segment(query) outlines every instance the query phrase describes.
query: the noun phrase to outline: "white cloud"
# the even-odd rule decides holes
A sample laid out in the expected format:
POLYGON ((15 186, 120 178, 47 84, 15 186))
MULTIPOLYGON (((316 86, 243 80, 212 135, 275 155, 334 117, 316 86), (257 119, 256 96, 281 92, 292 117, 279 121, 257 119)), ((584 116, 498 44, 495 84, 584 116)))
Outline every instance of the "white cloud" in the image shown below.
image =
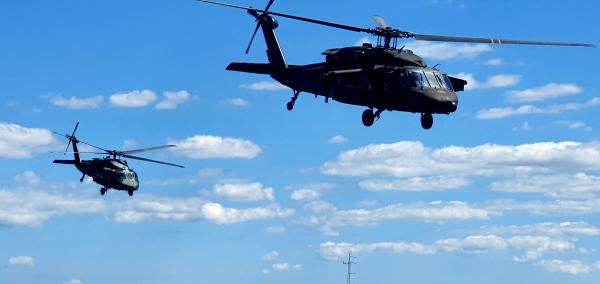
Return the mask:
POLYGON ((551 272, 556 272, 565 273, 573 275, 587 274, 593 271, 600 271, 600 262, 593 264, 585 263, 579 260, 571 260, 567 261, 552 259, 554 260, 542 260, 536 264, 541 267, 545 270, 551 272))
POLYGON ((177 145, 177 147, 171 148, 171 151, 177 155, 195 159, 237 158, 252 159, 259 155, 262 151, 260 147, 254 143, 248 140, 233 138, 208 135, 196 135, 196 136, 185 138, 187 139, 176 141, 178 140, 171 141, 168 143, 177 145))
POLYGON ((544 86, 539 87, 535 88, 516 91, 512 91, 507 93, 507 97, 508 101, 513 102, 533 102, 562 97, 573 95, 581 93, 583 89, 575 84, 563 84, 551 83, 544 86))
POLYGON ((83 281, 79 279, 72 279, 66 282, 64 283, 67 284, 83 284, 83 281))
POLYGON ((263 260, 270 261, 276 260, 279 256, 279 252, 275 251, 270 251, 272 252, 269 252, 263 256, 263 260))
POLYGON ((573 174, 542 175, 526 176, 521 176, 517 178, 501 182, 497 181, 491 184, 491 190, 517 193, 541 193, 548 196, 559 199, 584 199, 595 198, 600 191, 600 176, 589 175, 584 173, 577 173, 573 174))
POLYGON ((279 234, 284 233, 286 232, 286 228, 282 226, 270 226, 264 229, 266 233, 275 234, 279 234))
POLYGON ((476 118, 484 120, 498 119, 516 116, 535 114, 560 114, 567 111, 577 111, 585 108, 594 107, 600 105, 600 97, 596 97, 582 103, 577 103, 557 104, 544 107, 539 107, 532 105, 524 105, 516 108, 510 107, 485 109, 478 111, 476 118))
POLYGON ((489 214, 486 210, 477 208, 463 202, 454 201, 446 202, 437 201, 429 203, 402 203, 394 204, 384 207, 371 210, 364 209, 340 210, 330 204, 317 201, 307 205, 307 208, 316 215, 300 218, 296 222, 306 225, 320 226, 321 232, 327 235, 338 235, 337 229, 350 226, 372 226, 384 222, 405 220, 429 222, 440 222, 473 220, 484 220, 489 218, 489 214), (318 206, 316 209, 314 205, 318 206))
POLYGON ((293 191, 290 197, 292 200, 301 201, 310 201, 315 200, 320 198, 320 192, 314 190, 306 189, 299 189, 301 190, 297 190, 293 191))
POLYGON ((600 169, 600 144, 596 143, 562 142, 544 142, 512 146, 508 145, 485 144, 472 147, 449 146, 437 149, 431 149, 424 146, 421 142, 409 141, 402 141, 390 144, 374 144, 340 153, 335 161, 326 162, 321 169, 324 174, 339 176, 382 176, 405 177, 438 176, 511 176, 516 174, 539 173, 548 173, 561 170, 565 173, 600 169))
POLYGON ((596 226, 583 222, 562 222, 560 223, 545 222, 541 223, 531 224, 516 226, 517 225, 505 226, 487 226, 481 227, 478 231, 483 234, 508 235, 539 235, 555 237, 566 236, 596 236, 600 235, 600 230, 596 226))
POLYGON ((9 258, 8 263, 8 265, 12 267, 19 266, 32 266, 34 265, 34 261, 33 257, 29 256, 17 256, 9 258))
POLYGON ((288 90, 289 88, 285 86, 278 82, 268 81, 259 81, 261 82, 257 82, 249 84, 242 84, 239 88, 247 89, 255 91, 271 91, 288 90))
POLYGON ((486 204, 485 209, 492 214, 505 214, 522 212, 534 215, 579 215, 600 214, 600 199, 586 199, 584 200, 564 200, 542 201, 525 201, 503 200, 495 200, 486 204))
POLYGON ((493 58, 495 59, 491 59, 487 61, 486 61, 485 65, 492 66, 501 66, 506 64, 504 60, 500 58, 493 58))
POLYGON ((94 199, 87 199, 71 196, 65 196, 49 193, 43 191, 23 190, 0 190, 0 225, 11 226, 38 226, 53 217, 69 214, 86 214, 103 212, 105 205, 103 201, 94 199))
POLYGON ((157 99, 157 97, 154 91, 149 90, 136 90, 126 93, 117 93, 110 96, 109 100, 112 105, 118 107, 130 107, 134 108, 139 107, 144 107, 148 105, 157 99))
POLYGON ((11 159, 20 159, 31 158, 34 154, 47 152, 55 147, 58 144, 50 130, 39 128, 27 128, 20 125, 0 122, 0 157, 11 159))
POLYGON ((337 135, 332 137, 326 142, 329 144, 340 144, 344 143, 348 141, 348 138, 345 137, 341 135, 337 135))
POLYGON ((191 97, 190 93, 184 90, 175 92, 167 91, 163 92, 163 96, 164 98, 163 100, 156 104, 155 108, 158 109, 176 109, 178 105, 182 104, 189 100, 191 97))
POLYGON ((491 89, 492 88, 502 88, 509 87, 517 85, 520 81, 522 76, 518 75, 504 74, 495 75, 488 77, 485 82, 478 82, 472 74, 466 73, 458 73, 451 76, 466 80, 469 83, 465 86, 465 90, 491 89))
POLYGON ((221 102, 224 104, 230 105, 236 107, 246 107, 250 105, 250 102, 244 99, 240 98, 230 98, 232 99, 227 99, 221 102))
POLYGON ((578 121, 558 121, 557 124, 566 126, 567 128, 572 129, 580 129, 582 128, 589 129, 584 122, 578 121))
POLYGON ((538 259, 548 252, 565 252, 571 250, 575 247, 572 242, 561 240, 554 240, 544 236, 517 236, 506 238, 495 235, 474 235, 463 238, 454 238, 438 240, 431 244, 425 244, 414 242, 405 242, 401 241, 393 242, 363 243, 354 244, 352 243, 342 243, 326 242, 320 244, 320 252, 323 257, 330 260, 336 260, 345 256, 349 252, 354 254, 367 253, 373 253, 379 251, 388 251, 400 254, 420 254, 427 255, 436 254, 442 252, 449 253, 478 254, 497 251, 501 252, 510 250, 519 252, 523 255, 513 257, 513 260, 518 262, 531 261, 538 259))
POLYGON ((274 200, 274 192, 272 188, 265 188, 261 183, 255 182, 257 183, 240 184, 242 183, 234 184, 216 184, 214 188, 214 193, 217 195, 228 199, 240 201, 251 201, 270 200, 274 200))
POLYGON ((287 263, 275 263, 272 265, 272 269, 275 271, 285 271, 290 269, 290 265, 287 263))
POLYGON ((427 177, 429 178, 416 177, 408 179, 398 180, 367 180, 359 182, 359 186, 364 189, 371 191, 410 191, 414 192, 431 191, 440 191, 465 187, 470 185, 470 180, 460 177, 453 177, 439 176, 437 177, 427 177))
POLYGON ((414 41, 406 44, 406 48, 411 50, 418 55, 429 59, 438 60, 446 60, 460 58, 473 59, 481 54, 493 51, 493 49, 487 44, 469 44, 439 43, 423 41, 414 41))
POLYGON ((42 180, 41 177, 36 174, 32 171, 26 171, 22 173, 17 175, 13 178, 14 182, 18 184, 18 185, 31 186, 35 186, 40 184, 42 180))
POLYGON ((134 223, 149 220, 184 222, 201 221, 206 221, 217 224, 233 224, 259 220, 288 217, 295 212, 290 209, 284 209, 275 204, 264 207, 247 208, 241 209, 223 207, 221 204, 207 201, 203 199, 192 197, 183 198, 155 197, 138 195, 138 197, 123 204, 117 209, 114 217, 117 222, 123 222, 134 223))
POLYGON ((78 110, 87 109, 92 109, 100 107, 104 99, 103 96, 96 96, 85 98, 81 98, 73 96, 69 98, 65 98, 60 94, 52 95, 48 96, 51 103, 56 106, 63 107, 70 109, 78 110))

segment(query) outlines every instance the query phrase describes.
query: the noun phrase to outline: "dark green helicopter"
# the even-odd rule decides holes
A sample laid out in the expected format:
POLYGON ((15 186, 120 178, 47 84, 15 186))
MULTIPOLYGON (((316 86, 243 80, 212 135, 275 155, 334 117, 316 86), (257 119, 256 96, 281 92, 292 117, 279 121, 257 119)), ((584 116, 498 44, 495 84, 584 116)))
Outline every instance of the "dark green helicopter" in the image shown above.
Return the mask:
POLYGON ((433 124, 433 114, 449 114, 456 111, 458 106, 457 92, 463 91, 467 81, 449 76, 444 72, 435 68, 428 68, 425 60, 404 47, 397 48, 398 40, 408 38, 425 41, 463 42, 474 43, 543 45, 596 47, 592 44, 494 39, 416 34, 389 27, 381 17, 375 16, 378 28, 361 28, 281 13, 268 11, 275 0, 270 0, 264 10, 213 1, 199 0, 199 1, 236 8, 245 10, 256 19, 257 24, 247 49, 247 53, 260 26, 267 45, 266 51, 269 63, 232 63, 227 66, 226 70, 268 75, 293 90, 293 95, 286 108, 291 111, 300 93, 305 92, 325 97, 325 103, 330 99, 343 103, 368 107, 362 114, 362 123, 369 128, 384 110, 421 113, 421 124, 424 129, 430 129, 433 124), (358 46, 328 49, 321 53, 326 56, 326 62, 304 65, 288 65, 281 50, 274 30, 279 26, 273 15, 356 32, 368 33, 377 37, 377 46, 368 43, 358 46))
POLYGON ((130 155, 134 154, 166 148, 175 147, 175 145, 167 145, 138 149, 122 151, 112 150, 107 150, 80 140, 75 137, 75 133, 78 127, 79 123, 77 123, 71 135, 69 135, 53 132, 58 135, 63 136, 69 140, 65 153, 67 153, 70 145, 72 144, 74 160, 54 160, 53 163, 74 165, 83 175, 80 179, 82 183, 86 175, 93 181, 103 187, 100 190, 101 195, 104 195, 108 189, 122 190, 127 191, 130 197, 139 187, 139 182, 137 173, 129 167, 127 161, 120 159, 122 157, 183 168, 184 166, 130 155), (80 160, 80 153, 85 153, 107 155, 105 158, 95 158, 91 160, 80 160), (78 142, 100 150, 101 152, 85 152, 79 151, 77 146, 78 142))

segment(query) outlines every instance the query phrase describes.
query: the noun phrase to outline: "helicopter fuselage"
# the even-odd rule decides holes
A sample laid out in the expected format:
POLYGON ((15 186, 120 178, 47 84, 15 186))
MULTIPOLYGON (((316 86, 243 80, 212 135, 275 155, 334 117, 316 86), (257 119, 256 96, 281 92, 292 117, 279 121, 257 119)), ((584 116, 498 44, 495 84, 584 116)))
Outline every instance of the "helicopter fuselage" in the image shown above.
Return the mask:
POLYGON ((89 177, 95 182, 107 189, 112 189, 128 191, 134 191, 138 189, 139 183, 137 173, 128 167, 126 161, 117 159, 105 158, 101 159, 83 160, 79 163, 75 165, 80 172, 89 177))

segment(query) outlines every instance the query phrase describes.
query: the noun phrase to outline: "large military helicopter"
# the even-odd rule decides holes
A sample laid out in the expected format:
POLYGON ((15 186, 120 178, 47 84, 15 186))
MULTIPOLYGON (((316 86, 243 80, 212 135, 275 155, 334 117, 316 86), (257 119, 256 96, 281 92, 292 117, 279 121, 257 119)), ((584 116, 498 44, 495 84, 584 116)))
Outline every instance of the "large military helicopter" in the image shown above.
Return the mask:
POLYGON ((205 0, 197 0, 203 2, 246 10, 252 16, 256 19, 257 24, 246 51, 247 54, 257 32, 261 27, 267 46, 266 51, 269 63, 243 63, 235 62, 228 65, 226 70, 268 75, 293 90, 293 95, 286 108, 291 111, 300 93, 305 92, 325 97, 325 103, 330 99, 343 103, 368 107, 362 114, 362 123, 369 128, 384 110, 421 113, 421 124, 424 129, 430 129, 433 124, 433 114, 449 114, 457 110, 458 102, 457 92, 463 91, 467 81, 449 76, 444 72, 436 68, 428 68, 425 60, 410 50, 403 47, 397 48, 399 39, 412 38, 423 41, 463 42, 470 43, 543 45, 596 47, 592 44, 478 38, 417 34, 392 28, 388 26, 382 17, 375 16, 378 28, 362 28, 269 11, 274 0, 270 0, 264 10, 231 4, 205 0), (325 62, 305 65, 291 65, 287 64, 274 31, 279 26, 273 15, 350 31, 367 33, 377 37, 376 47, 369 43, 358 46, 328 49, 321 53, 326 56, 325 62))
POLYGON ((54 160, 53 163, 74 165, 83 175, 80 179, 82 183, 86 175, 93 181, 101 185, 100 193, 103 195, 110 189, 127 191, 130 197, 139 188, 139 182, 137 173, 129 167, 127 161, 121 159, 121 157, 156 163, 183 168, 185 166, 134 156, 131 155, 134 154, 166 148, 175 147, 175 145, 167 145, 138 149, 122 151, 112 150, 107 150, 80 140, 76 138, 75 133, 78 127, 79 123, 77 123, 71 135, 53 132, 58 135, 63 136, 69 140, 65 153, 67 153, 71 144, 72 144, 74 160, 54 160), (102 151, 103 152, 96 152, 78 151, 77 143, 81 143, 102 151), (98 154, 107 156, 90 160, 81 160, 79 155, 83 153, 98 154))

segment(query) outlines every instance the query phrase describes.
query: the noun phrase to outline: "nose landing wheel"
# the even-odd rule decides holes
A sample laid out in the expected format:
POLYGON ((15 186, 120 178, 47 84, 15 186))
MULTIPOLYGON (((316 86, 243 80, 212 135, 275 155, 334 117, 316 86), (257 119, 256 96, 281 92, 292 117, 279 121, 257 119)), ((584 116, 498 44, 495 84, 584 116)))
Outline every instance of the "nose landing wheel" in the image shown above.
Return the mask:
POLYGON ((128 195, 131 196, 132 196, 134 191, 132 190, 128 190, 128 195))
POLYGON ((107 188, 103 187, 100 189, 100 191, 101 195, 105 195, 106 191, 107 193, 107 188))
POLYGON ((431 128, 433 124, 433 118, 432 114, 425 113, 421 115, 421 126, 425 129, 427 130, 431 128))

